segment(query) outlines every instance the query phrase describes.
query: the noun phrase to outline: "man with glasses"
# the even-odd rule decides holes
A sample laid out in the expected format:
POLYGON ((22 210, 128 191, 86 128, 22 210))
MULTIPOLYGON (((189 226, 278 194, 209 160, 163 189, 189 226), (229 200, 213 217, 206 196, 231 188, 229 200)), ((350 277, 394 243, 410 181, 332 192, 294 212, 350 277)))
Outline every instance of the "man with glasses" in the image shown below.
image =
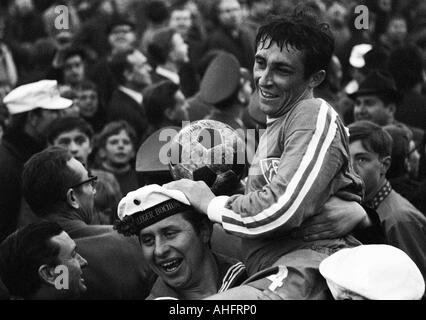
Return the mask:
POLYGON ((139 244, 136 238, 126 238, 114 232, 111 225, 92 225, 97 177, 91 175, 81 162, 72 157, 67 150, 60 147, 50 147, 32 156, 24 166, 23 177, 23 194, 30 207, 39 218, 57 223, 78 243, 81 253, 88 260, 89 265, 84 275, 88 289, 86 298, 105 299, 142 299, 147 296, 153 283, 152 272, 148 269, 140 251, 139 244))

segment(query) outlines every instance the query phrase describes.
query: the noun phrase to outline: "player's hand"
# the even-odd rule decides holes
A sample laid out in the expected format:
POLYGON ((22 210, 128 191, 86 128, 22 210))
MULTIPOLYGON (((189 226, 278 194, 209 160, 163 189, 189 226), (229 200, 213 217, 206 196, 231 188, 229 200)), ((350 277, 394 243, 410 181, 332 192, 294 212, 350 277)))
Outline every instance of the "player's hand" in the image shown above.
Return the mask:
POLYGON ((182 180, 173 181, 162 186, 168 189, 179 190, 184 193, 188 200, 195 209, 207 215, 207 209, 210 202, 215 196, 205 182, 201 181, 194 181, 187 179, 180 179, 182 180))
POLYGON ((326 203, 322 209, 321 212, 305 221, 300 228, 296 229, 293 233, 293 236, 298 237, 303 237, 304 240, 309 241, 336 238, 344 236, 351 232, 358 225, 368 219, 367 214, 360 204, 354 201, 346 201, 334 196, 333 195, 326 203))
POLYGON ((258 297, 259 300, 286 300, 286 298, 283 294, 278 291, 276 292, 271 290, 267 288, 261 292, 258 297))

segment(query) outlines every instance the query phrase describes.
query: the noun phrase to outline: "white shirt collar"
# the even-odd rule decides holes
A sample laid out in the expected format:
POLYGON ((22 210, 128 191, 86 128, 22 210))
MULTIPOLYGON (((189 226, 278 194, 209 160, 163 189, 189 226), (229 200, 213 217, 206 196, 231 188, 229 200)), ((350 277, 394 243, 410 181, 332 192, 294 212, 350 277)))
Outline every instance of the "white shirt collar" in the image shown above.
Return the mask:
POLYGON ((127 87, 121 86, 119 86, 119 90, 120 90, 129 96, 133 99, 139 104, 141 105, 143 101, 143 96, 141 93, 127 87))
POLYGON ((156 69, 156 73, 162 76, 167 78, 176 84, 179 85, 180 81, 180 78, 178 74, 169 70, 166 69, 160 66, 159 65, 156 69))

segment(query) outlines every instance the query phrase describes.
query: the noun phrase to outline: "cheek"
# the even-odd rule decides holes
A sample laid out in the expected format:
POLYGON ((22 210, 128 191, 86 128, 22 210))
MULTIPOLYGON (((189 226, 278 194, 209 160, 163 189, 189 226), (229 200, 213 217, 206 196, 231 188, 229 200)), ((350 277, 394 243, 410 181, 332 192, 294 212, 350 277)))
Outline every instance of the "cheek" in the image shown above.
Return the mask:
POLYGON ((91 147, 89 143, 84 143, 86 144, 83 144, 80 148, 83 152, 88 154, 89 153, 91 152, 91 147))
POLYGON ((153 263, 153 247, 149 247, 142 245, 141 244, 141 248, 142 254, 146 261, 148 261, 148 263, 152 265, 153 263))

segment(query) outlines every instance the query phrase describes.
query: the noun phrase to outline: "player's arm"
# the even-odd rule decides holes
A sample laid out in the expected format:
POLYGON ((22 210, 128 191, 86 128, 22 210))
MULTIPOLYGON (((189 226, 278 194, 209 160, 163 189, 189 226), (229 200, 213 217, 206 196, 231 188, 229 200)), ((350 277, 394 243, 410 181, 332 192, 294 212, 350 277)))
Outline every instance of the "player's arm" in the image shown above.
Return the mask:
MULTIPOLYGON (((295 115, 295 119, 286 130, 283 155, 280 160, 277 173, 270 183, 259 190, 244 195, 212 197, 199 183, 190 190, 184 191, 192 204, 208 214, 211 220, 220 223, 226 231, 245 237, 256 237, 266 235, 275 231, 288 231, 300 225, 306 217, 318 211, 329 197, 332 180, 341 169, 345 160, 341 148, 341 143, 337 127, 336 114, 323 103, 316 112, 311 110, 316 107, 310 105, 311 113, 303 116, 300 123, 300 115, 295 115)), ((174 181, 174 186, 180 188, 177 184, 174 181)))

